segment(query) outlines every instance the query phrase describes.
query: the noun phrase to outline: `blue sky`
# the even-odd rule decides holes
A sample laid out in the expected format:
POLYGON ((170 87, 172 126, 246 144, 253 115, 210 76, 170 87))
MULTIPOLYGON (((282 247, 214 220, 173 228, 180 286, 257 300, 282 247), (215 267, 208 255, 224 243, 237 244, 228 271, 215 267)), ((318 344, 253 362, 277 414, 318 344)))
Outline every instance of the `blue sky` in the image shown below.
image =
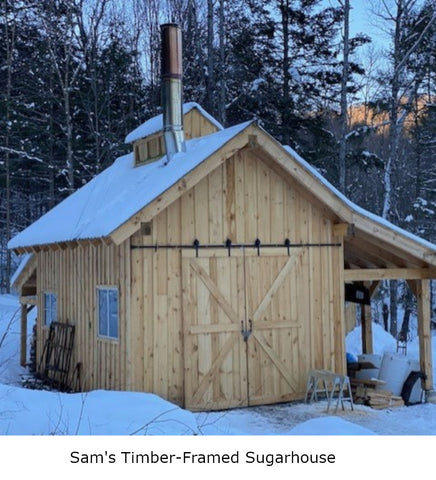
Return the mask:
MULTIPOLYGON (((373 0, 350 0, 351 7, 350 18, 350 27, 351 35, 354 35, 358 33, 365 33, 372 38, 374 43, 379 44, 386 41, 386 37, 375 25, 376 19, 374 15, 371 11, 371 4, 377 4, 377 1, 373 0)), ((338 0, 324 0, 326 5, 338 6, 338 0)), ((379 0, 380 5, 383 0, 379 0)))

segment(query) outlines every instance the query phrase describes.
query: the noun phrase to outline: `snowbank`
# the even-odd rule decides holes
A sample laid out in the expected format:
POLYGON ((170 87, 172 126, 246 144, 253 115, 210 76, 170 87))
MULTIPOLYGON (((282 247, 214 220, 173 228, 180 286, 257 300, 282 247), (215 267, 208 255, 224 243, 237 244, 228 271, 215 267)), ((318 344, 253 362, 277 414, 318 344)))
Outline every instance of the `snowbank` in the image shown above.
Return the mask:
POLYGON ((192 435, 198 432, 195 415, 153 394, 129 392, 103 391, 93 391, 88 393, 68 394, 31 390, 0 384, 0 435, 164 435, 192 435))
POLYGON ((375 435, 374 432, 364 427, 352 423, 337 417, 328 416, 328 417, 311 419, 296 426, 287 433, 290 435, 375 435))
MULTIPOLYGON (((387 352, 396 352, 396 341, 394 337, 387 332, 378 324, 373 322, 372 326, 373 334, 373 338, 374 354, 381 355, 387 352)), ((362 354, 362 337, 361 326, 356 326, 346 337, 346 351, 357 356, 362 354)))

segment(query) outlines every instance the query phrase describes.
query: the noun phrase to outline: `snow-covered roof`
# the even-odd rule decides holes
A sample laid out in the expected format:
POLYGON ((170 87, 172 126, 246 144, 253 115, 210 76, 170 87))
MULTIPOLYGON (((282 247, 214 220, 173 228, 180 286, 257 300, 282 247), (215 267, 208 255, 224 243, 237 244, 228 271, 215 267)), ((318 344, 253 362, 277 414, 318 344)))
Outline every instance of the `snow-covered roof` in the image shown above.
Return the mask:
POLYGON ((186 152, 178 153, 173 156, 170 162, 166 164, 166 156, 152 163, 135 167, 132 153, 119 158, 110 166, 12 239, 8 244, 9 249, 19 248, 78 240, 83 240, 107 237, 121 225, 150 203, 207 158, 250 125, 249 121, 203 137, 193 139, 186 142, 186 152))
MULTIPOLYGON (((131 143, 142 138, 144 138, 160 131, 163 129, 163 115, 159 114, 145 122, 128 134, 125 139, 125 143, 131 143)), ((216 126, 218 130, 223 130, 224 127, 198 104, 195 102, 188 102, 183 105, 183 114, 185 115, 191 111, 191 110, 196 109, 206 118, 214 125, 216 126)))
MULTIPOLYGON (((254 123, 249 121, 203 137, 193 139, 186 142, 186 152, 175 154, 168 164, 166 156, 154 162, 135 167, 132 153, 119 158, 109 167, 11 240, 7 247, 15 249, 79 240, 85 240, 108 237, 121 226, 180 180, 228 142, 254 123)), ((333 186, 314 168, 289 147, 283 147, 308 176, 321 184, 325 193, 329 193, 335 200, 331 206, 336 212, 342 209, 337 207, 341 205, 346 207, 348 220, 344 216, 343 221, 349 221, 354 217, 359 222, 362 217, 370 220, 376 226, 385 227, 389 230, 411 240, 429 253, 436 254, 436 245, 410 233, 353 203, 333 186)), ((273 140, 261 127, 257 126, 258 130, 273 140)), ((373 234, 378 228, 373 228, 369 234, 373 234)))
POLYGON ((14 285, 18 278, 25 269, 33 257, 34 255, 31 253, 27 253, 22 256, 19 264, 16 270, 12 276, 10 280, 10 286, 14 286, 14 285))

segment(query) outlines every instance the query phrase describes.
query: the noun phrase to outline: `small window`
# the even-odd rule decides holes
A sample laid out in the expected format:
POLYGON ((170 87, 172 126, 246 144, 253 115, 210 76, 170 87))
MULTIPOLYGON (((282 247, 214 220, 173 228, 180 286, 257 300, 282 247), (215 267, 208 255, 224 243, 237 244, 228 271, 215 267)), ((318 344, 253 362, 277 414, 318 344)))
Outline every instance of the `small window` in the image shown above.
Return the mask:
POLYGON ((44 325, 49 325, 53 322, 57 320, 57 297, 55 293, 45 292, 44 295, 44 325))
POLYGON ((97 290, 98 298, 98 336, 113 339, 118 339, 118 289, 114 288, 99 287, 97 290))

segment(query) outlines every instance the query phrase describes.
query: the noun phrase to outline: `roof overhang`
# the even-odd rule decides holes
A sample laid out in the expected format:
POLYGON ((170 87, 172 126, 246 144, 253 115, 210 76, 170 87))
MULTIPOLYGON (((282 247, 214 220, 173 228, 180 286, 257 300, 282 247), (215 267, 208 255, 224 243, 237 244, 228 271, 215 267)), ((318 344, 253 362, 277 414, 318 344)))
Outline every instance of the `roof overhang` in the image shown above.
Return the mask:
POLYGON ((31 254, 26 254, 22 259, 14 275, 11 280, 11 287, 22 295, 34 295, 36 291, 36 275, 37 259, 35 255, 31 254))

